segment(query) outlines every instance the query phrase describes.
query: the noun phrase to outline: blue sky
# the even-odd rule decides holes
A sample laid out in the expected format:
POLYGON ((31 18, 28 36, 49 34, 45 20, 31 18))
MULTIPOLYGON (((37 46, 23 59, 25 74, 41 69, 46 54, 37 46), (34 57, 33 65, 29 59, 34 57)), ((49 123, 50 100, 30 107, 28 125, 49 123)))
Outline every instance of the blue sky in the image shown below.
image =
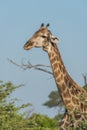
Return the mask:
POLYGON ((83 81, 82 74, 83 73, 87 72, 87 62, 86 58, 87 54, 87 0, 72 0, 74 1, 68 0, 53 0, 55 1, 47 0, 14 0, 16 1, 8 0, 9 1, 4 0, 0 0, 0 75, 0 79, 6 82, 7 81, 11 81, 16 85, 21 84, 25 84, 25 86, 17 90, 16 91, 12 96, 15 97, 19 98, 20 100, 18 104, 30 102, 33 104, 34 110, 36 112, 44 114, 51 116, 54 116, 57 111, 58 110, 52 109, 48 109, 41 105, 48 99, 48 95, 51 91, 56 90, 56 86, 54 80, 51 75, 41 72, 31 69, 33 70, 27 70, 25 71, 19 68, 8 62, 8 58, 12 59, 16 62, 20 64, 23 60, 27 62, 29 60, 32 64, 36 64, 40 63, 50 65, 49 60, 47 54, 40 49, 32 49, 31 51, 27 51, 23 50, 23 46, 24 44, 32 35, 39 27, 41 23, 46 23, 44 24, 50 23, 50 29, 54 35, 58 37, 60 41, 58 45, 59 48, 65 65, 72 78, 79 84, 82 86, 83 85, 83 81))

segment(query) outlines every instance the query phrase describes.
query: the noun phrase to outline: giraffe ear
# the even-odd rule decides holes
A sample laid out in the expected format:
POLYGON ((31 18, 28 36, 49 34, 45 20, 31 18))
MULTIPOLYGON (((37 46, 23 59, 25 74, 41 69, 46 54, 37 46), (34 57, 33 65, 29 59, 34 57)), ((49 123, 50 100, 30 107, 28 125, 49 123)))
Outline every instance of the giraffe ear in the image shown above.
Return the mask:
POLYGON ((51 38, 51 42, 57 44, 59 41, 60 40, 56 37, 52 36, 51 38))

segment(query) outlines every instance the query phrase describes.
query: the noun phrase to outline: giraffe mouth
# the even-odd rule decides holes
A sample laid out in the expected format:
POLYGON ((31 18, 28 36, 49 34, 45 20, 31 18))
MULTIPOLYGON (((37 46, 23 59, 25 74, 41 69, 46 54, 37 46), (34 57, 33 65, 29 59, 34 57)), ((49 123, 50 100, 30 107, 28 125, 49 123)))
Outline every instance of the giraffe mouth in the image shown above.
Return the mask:
POLYGON ((28 41, 28 42, 25 43, 23 47, 25 50, 31 50, 29 49, 33 48, 33 43, 28 41))

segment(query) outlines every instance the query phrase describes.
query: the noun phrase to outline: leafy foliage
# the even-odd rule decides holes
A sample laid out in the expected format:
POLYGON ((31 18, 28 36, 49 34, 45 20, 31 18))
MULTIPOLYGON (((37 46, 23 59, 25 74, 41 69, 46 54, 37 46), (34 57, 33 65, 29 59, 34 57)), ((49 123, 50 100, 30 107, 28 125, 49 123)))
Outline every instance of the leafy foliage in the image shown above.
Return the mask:
POLYGON ((55 107, 59 107, 57 106, 61 107, 63 104, 58 91, 53 91, 49 94, 48 98, 49 96, 49 101, 46 102, 42 105, 48 106, 50 108, 55 107))
POLYGON ((0 130, 18 130, 25 126, 25 118, 24 120, 23 115, 18 113, 18 111, 22 108, 26 107, 30 104, 24 104, 19 107, 15 107, 15 100, 14 98, 11 102, 10 100, 11 99, 9 99, 12 92, 16 89, 20 87, 21 87, 21 85, 17 86, 14 86, 11 82, 3 83, 3 81, 0 81, 0 130))
POLYGON ((29 127, 32 128, 54 128, 58 126, 58 124, 57 120, 49 118, 49 117, 38 114, 33 114, 29 119, 29 127))
POLYGON ((15 99, 11 100, 13 99, 10 100, 11 96, 11 93, 16 89, 22 86, 23 85, 15 86, 10 82, 5 83, 2 81, 0 81, 0 130, 32 130, 33 129, 37 130, 47 128, 47 129, 50 128, 50 129, 51 130, 51 128, 53 128, 57 127, 57 120, 49 118, 49 117, 38 114, 34 114, 29 118, 25 118, 25 115, 24 114, 20 114, 19 111, 21 109, 26 107, 30 105, 31 104, 22 104, 21 106, 15 107, 15 99))

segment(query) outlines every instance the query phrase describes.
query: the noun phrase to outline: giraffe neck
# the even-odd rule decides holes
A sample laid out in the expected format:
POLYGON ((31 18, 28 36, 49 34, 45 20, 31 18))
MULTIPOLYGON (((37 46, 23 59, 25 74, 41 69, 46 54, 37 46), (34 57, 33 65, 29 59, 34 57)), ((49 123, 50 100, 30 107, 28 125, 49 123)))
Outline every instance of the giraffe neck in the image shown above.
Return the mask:
POLYGON ((73 86, 80 89, 81 88, 75 86, 78 86, 70 76, 67 71, 62 60, 59 50, 56 45, 55 46, 51 48, 51 49, 48 53, 49 57, 53 72, 56 83, 58 85, 59 89, 65 89, 61 87, 63 86, 64 83, 66 87, 67 86, 69 88, 73 86))
POLYGON ((78 93, 83 92, 84 92, 84 90, 74 82, 74 81, 70 76, 66 70, 65 66, 64 65, 59 51, 56 45, 52 46, 54 47, 51 47, 50 51, 48 51, 48 53, 51 64, 54 76, 55 82, 56 80, 57 87, 60 93, 61 99, 62 97, 63 102, 67 109, 68 109, 68 108, 72 110, 74 110, 74 109, 76 106, 76 102, 79 102, 78 95, 77 97, 78 93), (74 105, 74 98, 75 96, 75 101, 76 101, 74 105), (72 107, 70 108, 68 107, 72 107))

